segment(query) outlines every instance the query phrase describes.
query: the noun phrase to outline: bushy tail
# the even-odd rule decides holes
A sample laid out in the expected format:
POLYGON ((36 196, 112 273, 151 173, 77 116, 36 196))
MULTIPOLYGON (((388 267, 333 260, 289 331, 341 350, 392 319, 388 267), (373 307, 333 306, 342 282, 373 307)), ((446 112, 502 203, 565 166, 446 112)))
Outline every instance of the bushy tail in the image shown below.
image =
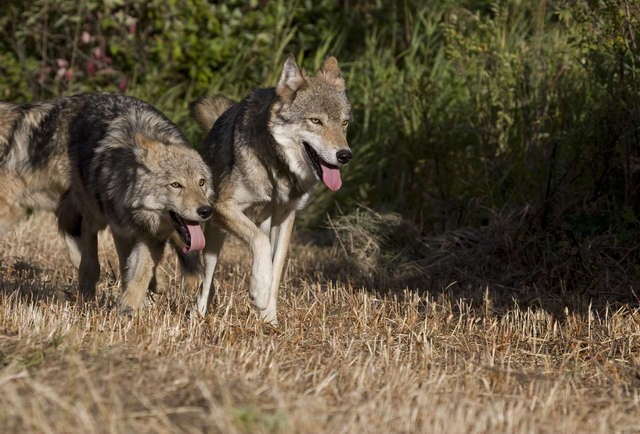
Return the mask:
POLYGON ((82 216, 71 197, 71 192, 68 190, 63 193, 60 199, 55 213, 57 218, 59 230, 64 234, 74 237, 81 237, 82 220, 82 216))
POLYGON ((199 99, 190 104, 191 113, 201 126, 205 132, 208 132, 213 126, 216 121, 234 102, 222 95, 218 95, 214 96, 206 96, 199 99))

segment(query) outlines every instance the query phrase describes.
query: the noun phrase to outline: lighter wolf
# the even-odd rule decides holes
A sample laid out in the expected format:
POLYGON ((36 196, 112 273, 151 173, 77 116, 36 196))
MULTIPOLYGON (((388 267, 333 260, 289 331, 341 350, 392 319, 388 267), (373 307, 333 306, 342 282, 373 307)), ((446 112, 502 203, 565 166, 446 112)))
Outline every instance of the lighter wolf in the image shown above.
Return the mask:
POLYGON ((203 285, 197 301, 197 308, 200 314, 205 314, 211 299, 212 279, 226 232, 235 234, 248 244, 252 253, 252 268, 250 284, 250 296, 262 320, 277 325, 277 296, 296 212, 305 206, 313 187, 320 181, 334 192, 342 186, 340 167, 348 162, 352 155, 346 136, 347 128, 351 120, 351 108, 346 92, 345 83, 336 59, 329 56, 315 76, 307 76, 292 58, 285 61, 280 78, 275 88, 257 89, 246 98, 235 104, 223 97, 205 97, 192 106, 194 116, 208 132, 203 148, 204 158, 212 169, 214 190, 212 223, 206 225, 205 263, 203 285))

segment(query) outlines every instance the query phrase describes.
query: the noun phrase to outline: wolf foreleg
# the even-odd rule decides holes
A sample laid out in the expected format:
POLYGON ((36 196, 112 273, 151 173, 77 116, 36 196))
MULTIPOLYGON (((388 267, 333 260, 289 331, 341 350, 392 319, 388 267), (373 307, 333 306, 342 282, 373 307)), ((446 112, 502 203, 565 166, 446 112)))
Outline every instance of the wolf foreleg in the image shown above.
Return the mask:
POLYGON ((260 310, 264 310, 267 306, 269 299, 270 287, 272 276, 271 245, 268 236, 263 233, 241 210, 234 206, 227 203, 218 203, 215 207, 217 215, 216 222, 220 222, 226 229, 238 236, 249 245, 252 253, 252 272, 250 286, 250 294, 253 304, 260 310))
POLYGON ((90 228, 85 224, 81 231, 80 244, 81 258, 79 266, 79 287, 80 295, 86 299, 95 297, 96 286, 100 272, 100 267, 98 259, 97 244, 97 231, 90 228))
POLYGON ((197 310, 203 317, 206 313, 212 297, 211 289, 213 284, 213 277, 219 257, 220 252, 226 235, 223 230, 216 226, 215 223, 207 223, 205 233, 206 240, 204 256, 205 270, 201 290, 197 300, 197 310))
POLYGON ((280 223, 271 227, 272 256, 273 272, 270 288, 269 301, 266 308, 260 311, 260 318, 266 322, 277 325, 277 303, 279 287, 283 272, 295 218, 295 210, 291 210, 280 223))
POLYGON ((155 274, 155 270, 162 256, 164 248, 164 243, 158 243, 138 241, 133 247, 129 256, 126 262, 126 270, 123 282, 123 287, 124 291, 120 299, 120 306, 119 310, 123 313, 128 313, 139 308, 142 304, 146 296, 147 290, 151 281, 155 274))

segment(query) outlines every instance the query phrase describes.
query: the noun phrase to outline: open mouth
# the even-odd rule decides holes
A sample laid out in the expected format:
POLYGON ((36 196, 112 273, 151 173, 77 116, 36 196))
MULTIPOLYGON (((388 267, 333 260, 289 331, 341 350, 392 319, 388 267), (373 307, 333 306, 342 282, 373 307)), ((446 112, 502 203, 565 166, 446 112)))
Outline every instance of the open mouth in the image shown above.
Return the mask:
POLYGON ((188 221, 173 211, 169 212, 175 228, 185 245, 182 250, 185 253, 202 250, 205 246, 205 238, 201 226, 196 222, 188 221))
POLYGON ((340 189, 342 184, 340 171, 337 166, 330 164, 323 160, 313 148, 306 142, 302 142, 308 155, 312 165, 318 176, 327 187, 333 191, 336 191, 340 189))

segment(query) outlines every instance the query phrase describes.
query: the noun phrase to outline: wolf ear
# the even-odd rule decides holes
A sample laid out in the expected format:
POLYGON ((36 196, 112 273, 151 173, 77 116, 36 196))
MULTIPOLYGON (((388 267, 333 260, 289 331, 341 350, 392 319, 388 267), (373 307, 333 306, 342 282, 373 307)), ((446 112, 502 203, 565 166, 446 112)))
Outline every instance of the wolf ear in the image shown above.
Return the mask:
POLYGON ((345 88, 345 82, 338 64, 337 59, 333 56, 329 56, 324 62, 318 74, 326 81, 342 90, 346 89, 345 88))
POLYGON ((158 148, 161 143, 148 137, 141 133, 137 132, 134 135, 134 139, 139 149, 140 149, 146 153, 153 150, 158 148))
POLYGON ((306 81, 303 73, 292 55, 289 55, 286 60, 278 83, 276 87, 276 93, 280 98, 290 102, 293 100, 296 92, 306 85, 306 81))

